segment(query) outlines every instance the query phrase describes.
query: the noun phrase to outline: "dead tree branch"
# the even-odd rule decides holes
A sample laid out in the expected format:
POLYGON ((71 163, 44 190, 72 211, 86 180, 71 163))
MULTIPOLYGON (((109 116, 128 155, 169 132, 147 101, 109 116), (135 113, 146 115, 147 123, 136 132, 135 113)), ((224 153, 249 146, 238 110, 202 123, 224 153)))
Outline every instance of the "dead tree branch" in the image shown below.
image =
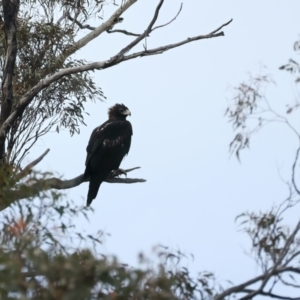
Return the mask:
POLYGON ((85 29, 94 30, 97 28, 95 27, 91 26, 87 24, 85 25, 84 25, 78 21, 79 20, 73 18, 68 14, 67 16, 69 20, 75 23, 80 29, 85 29))
POLYGON ((300 191, 296 183, 295 179, 296 167, 298 160, 299 156, 300 148, 300 146, 297 150, 294 162, 292 168, 292 183, 294 188, 298 195, 300 195, 300 191))
POLYGON ((157 29, 164 27, 170 24, 174 21, 175 21, 178 16, 181 12, 183 5, 183 3, 181 3, 179 10, 173 19, 166 23, 155 27, 155 28, 152 29, 152 32, 157 29))
POLYGON ((227 22, 223 24, 219 27, 210 33, 211 35, 216 33, 220 31, 221 29, 230 24, 230 23, 234 20, 232 19, 227 22))
MULTIPOLYGON (((173 19, 166 23, 155 27, 148 33, 147 38, 150 34, 150 33, 157 29, 164 27, 170 24, 174 21, 175 21, 178 16, 182 10, 183 4, 181 3, 179 11, 177 13, 173 19)), ((130 32, 129 32, 125 30, 121 30, 117 29, 118 30, 107 30, 107 33, 122 33, 126 35, 139 37, 143 34, 137 34, 130 32)))
MULTIPOLYGON (((33 183, 29 185, 25 184, 20 185, 17 190, 12 190, 6 191, 5 195, 6 199, 9 199, 9 203, 3 203, 3 201, 0 201, 0 211, 6 209, 9 205, 18 200, 29 198, 37 196, 41 192, 43 192, 52 189, 62 190, 76 187, 84 182, 88 182, 90 178, 84 179, 84 173, 74 178, 68 180, 64 180, 57 178, 38 179, 33 183)), ((105 180, 105 182, 110 183, 122 183, 127 184, 147 182, 145 179, 135 178, 128 178, 110 177, 105 180)), ((29 171, 32 164, 39 160, 41 161, 44 156, 49 152, 45 152, 42 156, 27 166, 29 171)), ((124 170, 124 171, 128 173, 140 168, 140 166, 124 170)))
POLYGON ((130 32, 129 32, 125 30, 121 30, 117 29, 115 30, 107 30, 107 33, 111 34, 112 33, 122 33, 126 35, 133 36, 139 36, 142 34, 137 34, 130 32))
MULTIPOLYGON (((62 67, 64 61, 73 54, 93 40, 98 37, 104 32, 105 32, 109 29, 115 24, 115 20, 119 20, 121 15, 138 0, 126 0, 108 19, 108 20, 103 23, 86 35, 73 44, 72 46, 68 48, 60 55, 56 58, 51 69, 57 69, 62 67)), ((49 74, 49 70, 45 70, 37 75, 43 78, 49 74)), ((1 139, 1 133, 0 136, 1 139)))
POLYGON ((147 36, 148 36, 152 29, 158 17, 159 13, 160 10, 163 4, 164 0, 160 0, 160 1, 154 13, 154 15, 152 19, 144 33, 142 34, 130 43, 124 48, 116 55, 113 58, 113 59, 118 61, 119 59, 120 58, 121 58, 127 53, 142 40, 147 36))
MULTIPOLYGON (((281 298, 278 294, 276 298, 274 293, 272 295, 271 291, 268 292, 264 291, 270 279, 283 274, 287 273, 291 275, 294 274, 300 275, 300 269, 285 265, 288 263, 284 263, 284 261, 289 253, 290 248, 300 230, 300 220, 286 241, 284 246, 278 258, 272 267, 261 275, 253 278, 241 284, 232 287, 224 291, 220 294, 215 297, 214 300, 222 300, 231 295, 246 293, 246 295, 238 299, 241 300, 248 300, 253 299, 256 295, 268 296, 272 297, 274 295, 274 298, 281 299, 294 299, 294 298, 281 298), (249 289, 253 284, 257 284, 260 283, 257 289, 249 289)), ((288 262, 291 260, 287 259, 288 262)), ((296 300, 300 298, 295 298, 296 300)))
MULTIPOLYGON (((289 297, 283 296, 269 292, 261 291, 259 294, 259 295, 272 298, 276 299, 287 300, 299 300, 300 298, 298 297, 289 297)), ((245 289, 245 290, 241 292, 245 293, 249 293, 249 294, 254 292, 254 290, 250 289, 245 289)))
POLYGON ((107 60, 64 69, 42 80, 25 94, 21 99, 19 104, 6 120, 0 129, 0 139, 6 135, 11 125, 22 113, 40 91, 48 87, 52 83, 65 76, 76 73, 81 72, 95 70, 95 69, 100 70, 107 69, 120 63, 126 61, 139 57, 143 57, 151 55, 155 55, 163 53, 169 50, 198 40, 214 38, 224 36, 224 32, 216 32, 233 21, 231 20, 218 28, 211 33, 188 38, 180 42, 151 49, 147 49, 126 56, 125 54, 129 51, 149 33, 157 18, 161 6, 164 0, 161 0, 159 5, 157 8, 154 16, 146 31, 139 37, 132 42, 111 58, 107 60))

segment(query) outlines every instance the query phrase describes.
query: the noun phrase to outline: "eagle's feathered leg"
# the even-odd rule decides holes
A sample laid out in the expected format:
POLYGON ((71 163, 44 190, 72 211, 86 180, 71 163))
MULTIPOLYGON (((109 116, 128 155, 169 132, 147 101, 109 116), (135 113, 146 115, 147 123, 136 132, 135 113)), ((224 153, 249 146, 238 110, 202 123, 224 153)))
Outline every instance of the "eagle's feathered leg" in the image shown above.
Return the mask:
POLYGON ((127 173, 124 169, 120 169, 120 168, 116 170, 113 170, 111 173, 111 177, 116 177, 121 175, 125 175, 127 178, 127 173))

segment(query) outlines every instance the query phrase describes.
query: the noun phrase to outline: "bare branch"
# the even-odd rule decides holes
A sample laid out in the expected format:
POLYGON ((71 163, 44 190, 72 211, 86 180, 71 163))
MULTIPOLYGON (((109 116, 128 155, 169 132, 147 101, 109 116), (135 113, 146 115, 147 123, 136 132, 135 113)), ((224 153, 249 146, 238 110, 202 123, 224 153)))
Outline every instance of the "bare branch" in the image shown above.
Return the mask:
MULTIPOLYGON (((125 2, 124 0, 124 3, 112 14, 108 20, 97 27, 89 33, 75 43, 70 47, 64 50, 66 51, 59 56, 58 56, 53 64, 53 69, 58 68, 60 68, 65 60, 70 56, 93 40, 113 26, 115 24, 115 20, 119 20, 121 15, 138 0, 128 0, 125 2)), ((39 74, 37 75, 43 78, 49 74, 49 70, 45 70, 39 74)), ((1 133, 0 135, 0 140, 1 138, 1 133)))
POLYGON ((78 21, 79 20, 72 18, 68 13, 67 18, 70 20, 80 27, 81 29, 85 29, 94 30, 97 28, 92 26, 91 26, 87 24, 85 25, 84 25, 78 21))
MULTIPOLYGON (((253 290, 247 289, 247 287, 259 282, 263 280, 265 280, 265 278, 269 276, 269 272, 266 272, 266 273, 253 278, 241 284, 229 288, 220 294, 215 297, 214 300, 222 300, 231 295, 239 293, 243 293, 248 292, 249 294, 239 299, 240 300, 250 299, 255 295, 260 294, 258 293, 262 292, 259 287, 257 290, 253 290)), ((300 273, 300 270, 295 268, 287 267, 285 268, 279 268, 275 271, 273 272, 273 276, 275 276, 282 273, 289 272, 300 273)))
POLYGON ((66 15, 64 12, 62 15, 56 22, 57 25, 61 23, 66 17, 66 15))
MULTIPOLYGON (((291 245, 293 242, 297 233, 299 232, 300 228, 300 221, 299 221, 296 226, 292 233, 287 240, 281 252, 281 254, 278 259, 274 265, 270 270, 270 271, 265 273, 265 277, 262 281, 261 286, 256 290, 241 298, 239 299, 242 300, 246 300, 251 299, 257 295, 264 291, 263 290, 267 284, 270 278, 282 272, 279 267, 289 250, 291 245)), ((282 269, 286 271, 291 271, 290 267, 289 270, 284 268, 282 269)), ((300 270, 297 271, 300 272, 300 270)))
POLYGON ((226 297, 233 294, 241 292, 248 286, 249 286, 262 280, 265 278, 266 274, 262 274, 262 275, 255 277, 241 284, 229 288, 220 294, 215 297, 214 300, 222 300, 226 297))
POLYGON ((139 36, 142 34, 137 34, 130 32, 129 32, 125 30, 121 30, 117 29, 115 30, 107 30, 107 33, 111 34, 112 33, 122 33, 126 35, 133 36, 139 36))
POLYGON ((295 181, 295 174, 296 166, 299 156, 300 148, 300 146, 297 150, 294 162, 292 168, 292 181, 294 188, 298 195, 300 195, 300 190, 299 190, 295 181))
POLYGON ((294 241, 296 234, 299 232, 300 228, 300 222, 299 220, 295 228, 292 233, 287 240, 284 247, 281 252, 281 254, 279 258, 276 262, 273 268, 271 268, 275 270, 280 265, 287 254, 289 250, 291 245, 294 241))
POLYGON ((215 30, 210 33, 210 34, 214 34, 218 32, 224 27, 230 24, 233 20, 232 18, 231 20, 230 20, 219 27, 215 30))
MULTIPOLYGON (((56 81, 65 76, 76 73, 98 69, 99 70, 109 68, 119 63, 139 57, 161 54, 169 50, 197 40, 215 38, 220 36, 224 36, 224 32, 212 33, 214 34, 201 35, 186 39, 180 42, 163 46, 156 48, 150 49, 135 53, 125 56, 121 56, 131 49, 141 38, 136 39, 136 40, 123 49, 117 54, 110 59, 105 61, 99 62, 95 62, 88 64, 80 66, 63 69, 60 71, 42 80, 25 94, 21 99, 19 104, 16 108, 6 120, 0 129, 0 138, 5 135, 11 125, 22 113, 32 100, 39 92, 47 87, 52 83, 56 81)), ((142 36, 147 35, 149 31, 155 22, 156 18, 154 17, 151 23, 148 28, 142 36)), ((225 24, 218 28, 221 28, 229 24, 233 20, 231 20, 225 24)), ((156 11, 156 15, 158 16, 159 6, 156 11)), ((164 1, 161 0, 160 4, 164 1)))
POLYGON ((190 38, 188 38, 180 42, 163 46, 151 49, 146 49, 146 50, 135 53, 125 56, 124 57, 121 61, 125 61, 133 59, 139 57, 143 57, 153 55, 161 54, 171 49, 176 48, 185 44, 199 40, 204 39, 208 39, 217 37, 224 36, 224 32, 220 32, 215 34, 201 35, 190 38))
MULTIPOLYGON (((282 296, 275 294, 274 294, 270 292, 261 291, 260 290, 259 295, 265 296, 276 299, 287 300, 299 300, 299 297, 290 297, 282 296)), ((246 293, 253 294, 251 293, 255 292, 255 290, 247 289, 244 290, 240 292, 246 293)), ((244 298, 241 298, 238 300, 242 299, 244 298)))
POLYGON ((147 36, 148 36, 152 29, 158 17, 159 13, 160 10, 163 4, 164 0, 160 0, 160 1, 157 7, 156 8, 154 15, 150 23, 144 33, 142 34, 129 44, 124 48, 115 56, 114 55, 114 59, 119 60, 119 58, 121 58, 127 53, 143 39, 147 36))
POLYGON ((178 16, 180 13, 182 9, 183 5, 183 3, 181 3, 179 10, 174 18, 168 22, 164 24, 157 26, 156 27, 152 29, 152 32, 157 29, 160 28, 164 27, 168 25, 174 21, 175 21, 178 16))
POLYGON ((104 181, 107 181, 105 182, 112 183, 123 183, 127 184, 138 183, 146 182, 146 180, 145 179, 133 178, 111 178, 104 181))
POLYGON ((220 294, 215 297, 214 300, 222 300, 231 295, 239 293, 244 293, 248 287, 256 283, 262 282, 260 286, 257 290, 248 290, 249 294, 239 299, 240 300, 246 300, 254 298, 257 295, 263 292, 263 289, 270 278, 277 275, 290 272, 293 273, 300 274, 300 269, 292 267, 278 267, 284 258, 286 254, 286 252, 289 248, 295 237, 295 236, 300 229, 300 221, 299 221, 293 232, 287 240, 285 245, 282 251, 282 253, 278 260, 271 269, 263 274, 253 278, 241 284, 232 287, 227 289, 220 294))
MULTIPOLYGON (((61 190, 73 188, 85 182, 89 182, 89 178, 84 179, 84 173, 74 178, 67 180, 63 180, 55 177, 51 178, 38 180, 34 183, 30 185, 23 184, 19 186, 17 190, 10 190, 6 192, 5 197, 9 199, 9 203, 5 203, 1 202, 0 211, 5 209, 12 203, 18 200, 37 196, 41 192, 46 191, 52 189, 56 189, 61 190)), ((147 182, 145 179, 135 178, 127 178, 109 177, 104 181, 110 183, 122 183, 127 184, 147 182)), ((141 167, 136 167, 124 170, 127 174, 128 173, 140 168, 141 167)), ((49 148, 43 155, 36 160, 40 160, 49 152, 49 148)), ((31 163, 32 165, 35 161, 31 163)))
POLYGON ((42 155, 35 160, 28 164, 22 171, 17 174, 16 174, 15 178, 16 182, 17 182, 26 176, 31 172, 33 167, 36 165, 49 153, 50 149, 47 149, 42 155))
POLYGON ((295 284, 287 281, 288 280, 283 279, 282 276, 279 275, 279 278, 280 282, 286 286, 289 286, 293 288, 299 289, 300 287, 300 285, 299 284, 295 284))

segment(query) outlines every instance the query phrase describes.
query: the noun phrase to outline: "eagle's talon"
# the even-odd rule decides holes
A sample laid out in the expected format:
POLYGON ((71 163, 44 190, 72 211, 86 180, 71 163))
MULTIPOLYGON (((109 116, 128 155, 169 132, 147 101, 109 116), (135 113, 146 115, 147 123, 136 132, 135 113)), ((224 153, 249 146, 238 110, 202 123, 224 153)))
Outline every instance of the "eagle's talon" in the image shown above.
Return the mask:
POLYGON ((118 170, 113 170, 111 174, 111 177, 118 177, 122 175, 125 175, 127 178, 127 172, 125 170, 121 169, 116 169, 118 170))

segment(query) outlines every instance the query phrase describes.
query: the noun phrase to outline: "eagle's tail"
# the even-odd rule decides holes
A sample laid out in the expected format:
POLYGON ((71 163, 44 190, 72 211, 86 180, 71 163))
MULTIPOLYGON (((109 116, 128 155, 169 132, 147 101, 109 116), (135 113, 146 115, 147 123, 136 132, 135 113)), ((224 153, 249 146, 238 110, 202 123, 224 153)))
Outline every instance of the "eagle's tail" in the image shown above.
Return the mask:
POLYGON ((91 203, 96 197, 100 186, 103 181, 103 179, 96 175, 92 176, 90 178, 89 188, 87 198, 87 206, 90 206, 91 203))

